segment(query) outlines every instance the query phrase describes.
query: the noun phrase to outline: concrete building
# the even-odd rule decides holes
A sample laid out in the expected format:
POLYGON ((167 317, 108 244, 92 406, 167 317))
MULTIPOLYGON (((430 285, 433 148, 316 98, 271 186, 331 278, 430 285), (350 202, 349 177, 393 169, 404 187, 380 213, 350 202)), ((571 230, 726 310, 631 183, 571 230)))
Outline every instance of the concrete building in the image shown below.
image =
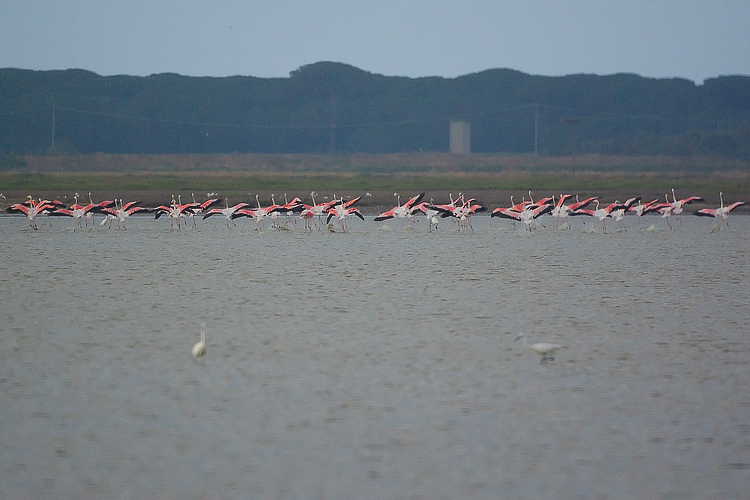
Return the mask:
POLYGON ((462 120, 450 120, 449 139, 449 149, 451 153, 458 154, 470 154, 471 150, 470 123, 462 120))

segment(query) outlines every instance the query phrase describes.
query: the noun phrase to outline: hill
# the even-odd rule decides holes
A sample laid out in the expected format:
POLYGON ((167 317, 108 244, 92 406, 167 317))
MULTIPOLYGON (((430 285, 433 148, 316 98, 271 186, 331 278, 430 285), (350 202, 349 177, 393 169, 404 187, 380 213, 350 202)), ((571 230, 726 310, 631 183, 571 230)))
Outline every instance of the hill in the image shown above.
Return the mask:
POLYGON ((340 63, 320 62, 293 70, 288 78, 259 78, 243 76, 216 78, 160 74, 145 77, 97 75, 84 70, 34 71, 8 68, 0 69, 0 154, 94 153, 123 154, 220 154, 241 153, 284 154, 382 154, 448 151, 448 121, 459 118, 471 123, 472 151, 481 154, 536 152, 544 157, 577 154, 622 155, 715 156, 748 162, 750 158, 750 76, 721 76, 697 85, 686 79, 652 79, 630 74, 547 77, 530 75, 508 69, 494 69, 455 78, 428 77, 422 78, 386 77, 340 63))

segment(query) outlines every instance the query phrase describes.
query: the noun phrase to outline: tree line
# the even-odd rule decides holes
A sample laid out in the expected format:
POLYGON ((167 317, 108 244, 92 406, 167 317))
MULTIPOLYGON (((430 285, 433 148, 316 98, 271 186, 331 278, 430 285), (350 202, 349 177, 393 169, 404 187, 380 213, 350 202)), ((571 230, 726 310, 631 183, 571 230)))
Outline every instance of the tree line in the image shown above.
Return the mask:
POLYGON ((456 118, 471 124, 471 148, 476 153, 537 153, 541 155, 599 154, 608 155, 708 155, 750 161, 750 76, 723 76, 706 80, 700 85, 682 78, 654 79, 626 73, 604 76, 581 74, 558 77, 535 76, 508 69, 494 69, 455 78, 430 77, 412 78, 374 74, 342 63, 318 62, 293 70, 288 78, 224 77, 191 77, 168 73, 146 76, 101 76, 85 70, 34 71, 8 68, 0 69, 0 154, 13 155, 60 153, 166 154, 191 153, 380 153, 448 151, 448 123, 456 118))

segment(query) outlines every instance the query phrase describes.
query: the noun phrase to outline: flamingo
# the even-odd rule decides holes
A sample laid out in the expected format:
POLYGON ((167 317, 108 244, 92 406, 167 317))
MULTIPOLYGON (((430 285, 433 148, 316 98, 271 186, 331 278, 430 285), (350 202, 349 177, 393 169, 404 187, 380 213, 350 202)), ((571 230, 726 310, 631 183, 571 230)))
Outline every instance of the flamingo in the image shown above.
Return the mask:
POLYGON ((94 227, 93 220, 93 214, 102 212, 106 208, 112 208, 116 203, 112 200, 103 201, 99 203, 93 203, 91 196, 91 192, 88 193, 89 199, 89 204, 84 207, 85 224, 87 228, 89 219, 92 223, 92 227, 94 227))
POLYGON ((604 221, 607 217, 611 217, 611 213, 615 210, 618 210, 624 206, 623 204, 618 201, 616 201, 603 208, 600 208, 600 203, 598 199, 594 200, 596 204, 596 208, 593 212, 593 216, 597 217, 601 223, 603 231, 603 233, 606 233, 606 229, 604 221))
POLYGON ((271 205, 268 209, 267 215, 271 216, 272 223, 271 227, 274 229, 280 229, 278 222, 278 217, 279 213, 283 211, 284 209, 282 205, 278 205, 275 201, 275 194, 271 193, 271 205))
POLYGON ((571 215, 575 215, 575 212, 579 210, 585 209, 592 203, 598 199, 598 197, 590 197, 582 201, 579 201, 579 197, 580 196, 576 195, 576 202, 568 206, 571 215))
MULTIPOLYGON (((572 217, 580 216, 584 216, 593 217, 594 213, 594 211, 590 209, 582 208, 580 208, 572 212, 568 215, 572 217)), ((586 224, 584 220, 583 222, 583 226, 582 231, 586 232, 586 224)), ((588 231, 593 233, 593 230, 588 231)))
POLYGON ((201 340, 193 345, 192 350, 192 355, 194 361, 204 357, 207 351, 205 337, 205 329, 206 325, 204 321, 201 325, 201 340))
MULTIPOLYGON (((78 204, 78 193, 74 193, 74 203, 67 209, 63 208, 59 208, 49 215, 56 216, 66 216, 74 218, 76 221, 76 228, 83 230, 83 217, 86 211, 86 207, 78 204)), ((76 229, 74 227, 74 232, 76 229)))
POLYGON ((393 195, 397 197, 397 205, 391 209, 376 216, 374 220, 377 222, 397 217, 413 222, 413 214, 412 209, 421 201, 425 194, 424 192, 423 192, 411 198, 403 205, 400 204, 400 196, 397 192, 393 195))
POLYGON ((531 224, 534 220, 543 215, 550 212, 553 208, 552 205, 546 204, 536 206, 532 204, 524 206, 524 209, 519 216, 520 221, 525 224, 527 230, 531 232, 532 228, 531 224))
POLYGON ((525 334, 521 331, 514 339, 514 341, 522 340, 523 346, 532 350, 541 356, 540 364, 546 364, 549 362, 554 361, 554 353, 565 346, 557 344, 547 343, 542 343, 528 344, 525 334))
POLYGON ((739 201, 725 207, 723 199, 723 192, 720 192, 720 207, 715 209, 706 208, 700 209, 696 212, 696 216, 705 216, 717 218, 720 217, 726 221, 727 228, 729 228, 728 219, 729 214, 733 209, 737 207, 745 204, 745 202, 739 201))
POLYGON ((5 209, 9 213, 16 213, 20 212, 25 214, 29 220, 29 226, 36 231, 38 227, 35 221, 37 214, 47 211, 53 211, 61 205, 63 205, 59 202, 54 202, 47 200, 43 200, 40 198, 38 202, 34 202, 33 198, 28 194, 27 199, 24 203, 15 204, 5 209))
POLYGON ((318 194, 314 191, 311 192, 312 206, 304 206, 304 208, 308 208, 312 211, 312 215, 317 217, 322 227, 322 217, 327 215, 328 212, 333 205, 337 203, 334 195, 334 199, 328 202, 323 202, 316 204, 315 197, 318 194))
POLYGON ((692 196, 678 200, 676 198, 674 188, 671 189, 673 198, 672 205, 673 207, 671 212, 677 217, 681 224, 680 214, 682 214, 684 209, 683 208, 684 206, 693 202, 700 202, 705 200, 701 197, 697 196, 692 196))
POLYGON ((523 211, 525 207, 529 202, 525 202, 525 198, 522 198, 522 202, 518 204, 514 204, 514 200, 511 194, 510 199, 511 206, 507 208, 501 207, 496 208, 491 214, 491 217, 495 217, 506 218, 510 219, 514 228, 515 228, 515 222, 520 220, 520 215, 523 211))
POLYGON ((335 198, 329 202, 316 203, 315 198, 317 194, 314 190, 310 194, 312 201, 312 205, 305 204, 300 202, 299 206, 300 214, 299 216, 305 221, 305 231, 312 230, 312 223, 315 223, 316 228, 321 229, 317 222, 320 221, 322 227, 322 217, 327 214, 331 207, 338 202, 335 198), (318 221, 314 219, 317 215, 318 221))
POLYGON ((665 198, 666 202, 654 205, 655 211, 659 212, 664 220, 665 219, 670 230, 672 229, 671 223, 669 222, 669 218, 672 213, 674 206, 671 202, 669 202, 668 194, 665 194, 665 198))
POLYGON ((430 207, 440 212, 440 217, 445 218, 453 215, 454 212, 457 207, 459 200, 463 199, 463 194, 459 192, 457 198, 453 200, 452 193, 449 193, 449 197, 450 201, 448 204, 442 204, 438 205, 434 204, 431 204, 430 207))
POLYGON ((634 205, 629 208, 629 211, 634 211, 638 217, 639 225, 639 229, 641 226, 641 217, 646 214, 652 212, 656 210, 655 206, 658 200, 659 199, 654 199, 644 204, 639 202, 637 205, 634 205))
POLYGON ((492 211, 490 216, 493 217, 505 218, 509 219, 513 221, 520 221, 520 214, 522 213, 516 211, 512 209, 512 207, 507 208, 503 207, 498 207, 492 211))
MULTIPOLYGON (((582 201, 579 200, 579 195, 575 195, 576 202, 569 205, 562 205, 559 216, 562 220, 563 219, 569 216, 588 215, 593 215, 593 211, 586 210, 586 207, 595 201, 598 197, 590 197, 582 201)), ((570 224, 561 226, 564 228, 570 228, 570 224)))
MULTIPOLYGON (((297 213, 301 213, 304 209, 304 205, 299 197, 295 197, 290 203, 288 200, 286 192, 284 195, 285 201, 282 212, 287 218, 287 223, 290 219, 290 216, 297 213)), ((291 219, 295 225, 296 223, 296 219, 291 219)))
POLYGON ((471 215, 488 210, 485 206, 475 200, 472 198, 466 201, 453 213, 458 219, 459 225, 459 229, 469 227, 473 232, 473 227, 471 223, 471 215))
POLYGON ((228 228, 230 223, 236 226, 236 225, 233 221, 235 213, 239 210, 247 208, 251 206, 247 203, 242 202, 235 205, 229 208, 228 202, 228 198, 225 198, 225 208, 213 208, 204 214, 203 219, 205 219, 214 215, 223 215, 226 219, 226 223, 228 228))
POLYGON ((193 227, 196 227, 195 217, 193 216, 207 213, 206 211, 222 201, 218 198, 207 197, 210 198, 200 204, 196 201, 194 193, 191 193, 193 201, 192 203, 187 205, 191 208, 187 213, 193 223, 193 227))
POLYGON ((534 202, 531 191, 528 191, 531 202, 531 205, 535 208, 539 206, 551 204, 554 204, 554 201, 552 197, 547 197, 543 198, 536 202, 534 202))
POLYGON ((103 224, 112 217, 118 220, 118 226, 122 229, 127 229, 125 225, 126 219, 132 214, 140 212, 148 212, 149 210, 145 208, 137 206, 140 202, 138 201, 131 201, 127 204, 123 204, 123 199, 119 200, 120 204, 118 209, 117 205, 117 201, 115 198, 115 204, 114 209, 108 208, 103 209, 103 212, 107 214, 107 216, 102 223, 103 224))
POLYGON ((338 217, 339 222, 343 232, 347 232, 347 227, 346 220, 349 215, 354 215, 358 217, 362 220, 364 220, 364 217, 360 211, 355 207, 345 207, 343 203, 340 203, 329 210, 326 221, 327 224, 334 216, 338 217))
POLYGON ((90 203, 87 205, 79 205, 78 200, 80 194, 76 193, 74 195, 74 203, 68 209, 60 208, 49 214, 55 216, 64 216, 73 217, 77 222, 77 228, 83 230, 83 221, 85 221, 85 225, 88 226, 88 220, 93 218, 93 212, 99 213, 115 205, 115 201, 105 201, 95 204, 91 201, 91 193, 89 193, 89 199, 90 203))
MULTIPOLYGON (((300 213, 299 217, 304 220, 304 231, 312 231, 312 223, 314 220, 314 213, 311 206, 306 206, 300 213)), ((317 221, 315 224, 317 225, 317 221)))
POLYGON ((253 210, 253 214, 256 221, 256 229, 263 230, 263 221, 265 217, 276 213, 279 210, 284 208, 280 205, 276 205, 273 199, 273 194, 272 197, 272 205, 268 207, 262 207, 259 201, 259 196, 260 195, 256 194, 256 199, 257 209, 253 210))
POLYGON ((626 231, 626 229, 623 220, 625 213, 633 207, 636 203, 640 201, 640 197, 634 197, 627 200, 622 204, 617 206, 612 210, 610 214, 616 221, 620 222, 620 231, 626 231))
POLYGON ((411 213, 421 212, 425 215, 428 222, 428 227, 429 231, 433 231, 433 225, 435 230, 439 229, 438 228, 439 220, 438 216, 440 212, 437 210, 431 207, 434 203, 434 199, 430 198, 430 203, 424 202, 420 203, 414 206, 411 213))
POLYGON ((173 228, 176 223, 178 229, 180 229, 180 218, 184 217, 184 213, 188 212, 192 212, 190 205, 183 205, 176 200, 174 195, 172 195, 172 199, 170 205, 163 205, 159 206, 154 209, 155 219, 157 219, 162 215, 167 214, 170 218, 170 227, 173 228))
POLYGON ((464 196, 461 192, 455 200, 452 198, 452 194, 449 193, 450 200, 450 204, 444 205, 437 205, 431 204, 426 207, 436 210, 441 214, 441 218, 452 217, 457 221, 459 231, 469 226, 473 230, 470 219, 472 215, 480 212, 487 211, 486 207, 473 198, 464 201, 464 196), (460 205, 457 204, 461 201, 460 205))
POLYGON ((555 204, 554 194, 552 198, 552 203, 554 207, 551 212, 552 217, 554 222, 553 227, 560 229, 560 219, 567 217, 570 208, 564 204, 567 199, 573 196, 570 194, 561 194, 559 200, 555 204))

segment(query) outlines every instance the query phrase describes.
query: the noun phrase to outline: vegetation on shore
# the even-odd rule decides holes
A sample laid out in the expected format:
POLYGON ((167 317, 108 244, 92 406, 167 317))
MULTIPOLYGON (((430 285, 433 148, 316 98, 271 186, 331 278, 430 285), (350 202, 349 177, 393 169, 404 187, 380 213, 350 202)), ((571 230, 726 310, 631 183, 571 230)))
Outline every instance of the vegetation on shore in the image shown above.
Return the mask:
POLYGON ((530 75, 508 69, 493 69, 455 78, 409 78, 378 75, 345 64, 320 62, 299 67, 286 78, 255 78, 251 77, 201 78, 164 74, 139 77, 122 75, 102 76, 83 70, 46 71, 0 68, 0 153, 26 154, 65 153, 175 154, 288 153, 304 154, 355 153, 376 154, 449 150, 449 121, 461 119, 470 123, 473 153, 535 153, 553 157, 573 154, 694 156, 708 155, 747 162, 750 158, 750 76, 718 76, 698 84, 682 78, 658 79, 629 74, 548 77, 530 75))
POLYGON ((386 174, 343 172, 260 172, 240 171, 202 172, 130 172, 126 173, 90 172, 0 173, 0 189, 10 203, 14 198, 23 199, 28 194, 35 196, 57 196, 61 193, 92 192, 116 196, 133 195, 145 200, 166 202, 173 193, 194 194, 202 200, 208 192, 215 192, 238 201, 255 194, 286 193, 307 198, 312 190, 322 194, 354 195, 369 192, 372 196, 361 202, 365 205, 389 205, 394 193, 412 194, 424 191, 435 194, 464 192, 481 199, 488 204, 505 204, 509 194, 521 195, 531 190, 545 196, 567 192, 583 195, 598 195, 606 199, 631 196, 662 197, 673 188, 681 194, 699 194, 711 203, 721 190, 726 196, 750 201, 750 174, 734 172, 696 175, 637 172, 548 172, 512 171, 493 173, 472 172, 418 173, 413 172, 386 174))

